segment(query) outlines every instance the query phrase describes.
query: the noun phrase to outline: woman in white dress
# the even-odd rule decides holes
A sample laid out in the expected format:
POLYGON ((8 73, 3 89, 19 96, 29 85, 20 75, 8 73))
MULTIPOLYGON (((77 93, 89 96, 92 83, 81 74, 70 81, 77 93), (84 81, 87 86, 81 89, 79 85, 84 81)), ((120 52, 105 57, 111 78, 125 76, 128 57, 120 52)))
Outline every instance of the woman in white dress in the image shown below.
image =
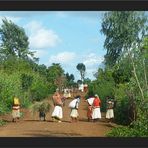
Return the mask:
POLYGON ((76 98, 70 102, 69 106, 71 109, 70 118, 71 116, 71 122, 77 122, 78 120, 79 115, 78 110, 79 105, 80 101, 81 96, 80 98, 80 96, 76 96, 76 98))
POLYGON ((98 120, 99 119, 101 119, 101 113, 100 109, 101 105, 101 101, 98 95, 95 95, 95 98, 93 102, 92 109, 92 119, 94 122, 98 120))
POLYGON ((112 121, 114 117, 114 112, 113 107, 114 109, 114 103, 113 99, 108 97, 107 100, 106 104, 107 102, 106 106, 107 105, 106 109, 107 107, 106 115, 106 119, 108 119, 108 122, 112 122, 112 121))

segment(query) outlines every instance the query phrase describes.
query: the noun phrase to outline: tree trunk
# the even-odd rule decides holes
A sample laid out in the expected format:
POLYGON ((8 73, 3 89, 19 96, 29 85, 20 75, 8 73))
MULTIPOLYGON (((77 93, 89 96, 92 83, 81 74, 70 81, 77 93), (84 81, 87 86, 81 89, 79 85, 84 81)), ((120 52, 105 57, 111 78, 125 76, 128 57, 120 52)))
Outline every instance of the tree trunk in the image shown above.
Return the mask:
POLYGON ((147 76, 146 73, 145 63, 143 58, 142 63, 143 61, 144 73, 145 81, 146 87, 146 91, 148 91, 147 76))
POLYGON ((138 86, 141 94, 142 100, 144 100, 144 94, 141 86, 137 75, 135 65, 133 59, 131 55, 131 53, 128 49, 128 54, 131 60, 133 69, 133 72, 138 86))

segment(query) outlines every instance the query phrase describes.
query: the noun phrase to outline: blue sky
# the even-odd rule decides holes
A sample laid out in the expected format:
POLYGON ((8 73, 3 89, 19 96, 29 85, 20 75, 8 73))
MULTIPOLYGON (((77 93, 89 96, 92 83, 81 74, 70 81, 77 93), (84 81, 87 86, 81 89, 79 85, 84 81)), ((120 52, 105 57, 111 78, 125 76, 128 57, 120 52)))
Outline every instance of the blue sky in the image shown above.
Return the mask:
POLYGON ((84 63, 86 67, 86 78, 94 79, 93 75, 97 70, 104 58, 103 58, 106 52, 103 48, 105 37, 101 34, 100 29, 101 31, 101 26, 102 16, 103 12, 99 11, 0 11, 0 26, 2 22, 1 20, 5 17, 20 26, 24 28, 26 33, 29 38, 29 46, 31 51, 35 51, 35 56, 39 58, 39 64, 44 64, 49 67, 53 63, 61 63, 61 65, 65 71, 71 74, 74 74, 76 80, 80 79, 80 75, 76 67, 78 63, 84 63))

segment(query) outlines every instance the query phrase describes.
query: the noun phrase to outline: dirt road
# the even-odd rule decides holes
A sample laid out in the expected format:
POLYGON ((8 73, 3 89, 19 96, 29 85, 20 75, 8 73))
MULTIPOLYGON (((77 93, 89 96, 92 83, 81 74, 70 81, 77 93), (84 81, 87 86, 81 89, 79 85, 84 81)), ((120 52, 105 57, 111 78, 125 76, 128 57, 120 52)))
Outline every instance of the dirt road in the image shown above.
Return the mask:
POLYGON ((0 117, 9 122, 5 125, 0 127, 0 137, 104 137, 106 133, 116 126, 115 124, 110 124, 105 121, 104 113, 102 113, 102 118, 99 122, 95 123, 86 121, 88 120, 86 115, 87 111, 87 103, 83 100, 81 100, 79 111, 80 117, 79 122, 75 123, 70 123, 70 119, 69 114, 70 114, 70 110, 68 107, 68 105, 71 100, 66 100, 65 105, 63 108, 63 119, 61 123, 58 123, 52 122, 51 118, 51 114, 53 110, 53 105, 50 111, 46 116, 46 121, 39 121, 38 114, 36 114, 33 118, 31 115, 29 111, 30 110, 22 110, 23 114, 24 112, 24 117, 19 121, 15 123, 12 122, 11 123, 12 119, 11 115, 7 115, 3 117, 0 117))

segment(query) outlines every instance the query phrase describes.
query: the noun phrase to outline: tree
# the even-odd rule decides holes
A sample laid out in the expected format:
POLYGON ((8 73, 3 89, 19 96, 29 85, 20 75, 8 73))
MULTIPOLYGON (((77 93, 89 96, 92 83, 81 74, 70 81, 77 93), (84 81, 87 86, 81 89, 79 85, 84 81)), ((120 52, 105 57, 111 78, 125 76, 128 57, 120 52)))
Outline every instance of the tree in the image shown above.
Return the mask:
POLYGON ((52 87, 56 88, 54 87, 58 87, 59 83, 57 83, 58 81, 59 80, 64 83, 64 82, 62 81, 66 79, 64 77, 63 79, 64 71, 59 63, 54 63, 49 67, 47 69, 47 78, 48 82, 50 82, 52 86, 52 87))
POLYGON ((25 33, 24 29, 18 26, 11 21, 6 20, 8 19, 3 19, 2 21, 3 23, 0 29, 0 35, 2 43, 1 44, 0 50, 0 54, 5 55, 5 57, 14 56, 16 56, 20 58, 28 58, 28 55, 32 56, 32 53, 28 50, 29 48, 29 44, 27 35, 25 33))
POLYGON ((45 76, 47 75, 47 69, 46 65, 42 64, 43 65, 38 65, 38 69, 39 73, 45 76))
POLYGON ((140 42, 142 41, 145 34, 146 28, 145 26, 147 19, 143 12, 129 11, 113 11, 111 12, 106 12, 103 19, 101 32, 103 32, 103 33, 106 37, 105 41, 104 46, 107 50, 107 54, 105 56, 105 60, 107 65, 113 66, 120 58, 121 60, 121 55, 124 54, 134 46, 139 46, 140 42))
POLYGON ((74 84, 74 79, 75 79, 73 74, 66 73, 65 75, 66 77, 68 87, 69 86, 73 86, 74 84))
POLYGON ((82 84, 82 80, 77 80, 77 84, 79 85, 82 84))
POLYGON ((85 78, 84 81, 84 83, 88 84, 91 83, 91 79, 87 78, 85 78))
POLYGON ((139 48, 147 31, 147 27, 146 22, 147 24, 147 18, 144 14, 143 12, 130 11, 118 12, 120 11, 115 11, 113 12, 106 12, 102 23, 102 29, 101 31, 106 35, 106 39, 104 45, 104 46, 107 50, 107 55, 106 53, 105 60, 107 65, 112 66, 114 65, 121 60, 122 60, 123 57, 128 56, 131 62, 134 76, 137 84, 139 88, 141 95, 141 99, 144 100, 144 95, 141 84, 140 84, 136 69, 136 66, 134 62, 135 54, 136 56, 135 52, 138 48, 139 51, 139 48))
POLYGON ((79 63, 76 67, 80 72, 82 83, 83 83, 85 75, 86 68, 84 64, 83 63, 79 63))
POLYGON ((88 96, 95 95, 93 94, 98 94, 101 99, 102 103, 102 110, 105 111, 106 103, 105 105, 106 101, 105 98, 108 96, 114 96, 114 92, 115 86, 114 78, 112 77, 112 73, 113 73, 111 69, 106 69, 108 68, 103 69, 99 68, 97 74, 98 72, 98 75, 96 79, 97 80, 92 81, 88 86, 88 96))

